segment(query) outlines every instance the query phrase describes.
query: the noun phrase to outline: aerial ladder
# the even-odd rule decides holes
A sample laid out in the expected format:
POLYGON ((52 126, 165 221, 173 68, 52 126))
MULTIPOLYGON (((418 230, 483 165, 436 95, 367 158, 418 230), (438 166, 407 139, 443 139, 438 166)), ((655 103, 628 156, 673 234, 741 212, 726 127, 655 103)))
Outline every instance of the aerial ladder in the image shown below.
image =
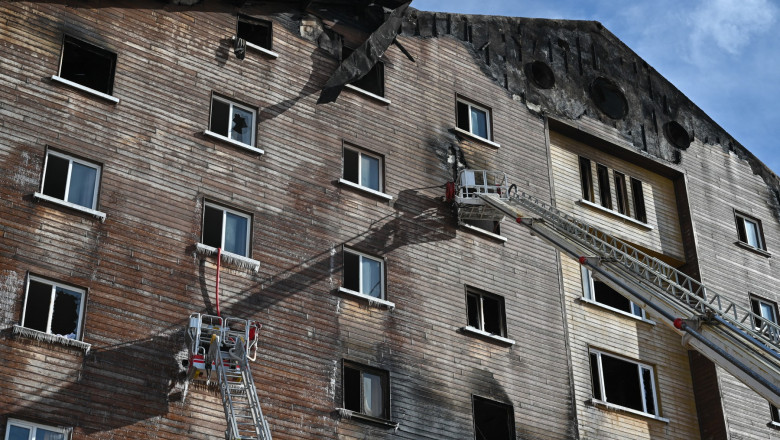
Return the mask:
POLYGON ((645 309, 650 309, 664 318, 663 322, 682 335, 682 344, 697 351, 734 376, 774 405, 780 407, 780 326, 744 307, 729 301, 718 293, 678 270, 598 228, 592 226, 559 210, 543 200, 517 190, 515 185, 507 185, 506 180, 491 180, 472 176, 502 175, 493 171, 463 170, 454 185, 448 186, 447 198, 454 202, 458 210, 458 221, 496 219, 509 216, 564 254, 574 258, 598 274, 608 284, 645 309))
POLYGON ((189 316, 189 323, 186 335, 189 357, 187 380, 197 383, 214 384, 219 388, 227 425, 225 436, 226 440, 271 440, 270 430, 262 412, 260 403, 248 361, 254 361, 256 357, 259 325, 248 320, 195 313, 189 316))

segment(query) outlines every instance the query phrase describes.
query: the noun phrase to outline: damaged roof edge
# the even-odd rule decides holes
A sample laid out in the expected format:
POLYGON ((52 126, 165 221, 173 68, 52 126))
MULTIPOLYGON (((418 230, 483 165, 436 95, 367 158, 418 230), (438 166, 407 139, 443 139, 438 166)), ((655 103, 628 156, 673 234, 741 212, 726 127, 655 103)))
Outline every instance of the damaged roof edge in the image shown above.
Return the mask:
POLYGON ((575 120, 587 116, 611 125, 634 147, 669 163, 679 163, 682 159, 681 148, 670 140, 665 128, 672 123, 685 130, 689 141, 697 139, 705 144, 718 145, 724 153, 732 152, 749 164, 753 173, 761 177, 773 196, 767 202, 772 208, 776 218, 780 222, 780 178, 751 152, 736 140, 672 84, 599 22, 591 21, 456 14, 420 11, 410 6, 406 11, 400 35, 419 38, 453 37, 466 45, 480 69, 498 85, 527 102, 540 106, 543 112, 557 118, 575 120), (624 95, 626 106, 625 113, 607 114, 592 98, 591 88, 598 78, 603 78, 617 86, 611 92, 624 95), (540 61, 549 66, 554 76, 555 89, 544 89, 527 74, 526 64, 540 61))

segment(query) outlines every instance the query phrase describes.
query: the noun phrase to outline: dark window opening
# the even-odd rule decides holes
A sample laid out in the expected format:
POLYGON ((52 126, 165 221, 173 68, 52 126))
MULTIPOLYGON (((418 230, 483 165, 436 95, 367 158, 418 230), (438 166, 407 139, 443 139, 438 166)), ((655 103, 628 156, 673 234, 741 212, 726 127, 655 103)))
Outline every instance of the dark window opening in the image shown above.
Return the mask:
POLYGON ((646 223, 647 221, 645 207, 645 203, 643 193, 643 186, 641 181, 630 177, 632 195, 633 197, 633 204, 634 218, 641 222, 646 223))
POLYGON ((473 411, 475 435, 475 440, 515 440, 514 418, 513 407, 509 405, 475 396, 473 398, 473 411))
POLYGON ((599 188, 600 198, 600 204, 604 207, 608 209, 612 209, 612 203, 610 187, 609 180, 608 169, 604 166, 600 164, 597 164, 597 175, 599 188))
MULTIPOLYGON (((356 87, 378 96, 384 97, 384 65, 381 61, 377 61, 375 65, 362 77, 352 82, 351 84, 356 87)), ((343 46, 342 51, 342 61, 347 59, 355 50, 343 46)))
POLYGON ((344 148, 344 179, 354 183, 359 184, 359 162, 360 156, 358 152, 344 148))
POLYGON ((630 215, 627 188, 625 175, 616 171, 614 173, 616 195, 617 207, 618 212, 625 215, 630 215))
POLYGON ((359 255, 349 252, 344 252, 344 266, 343 270, 344 274, 344 287, 353 291, 360 292, 360 271, 359 262, 360 258, 359 255))
POLYGON ((63 42, 62 57, 59 76, 63 78, 89 88, 109 95, 112 94, 116 59, 116 54, 100 48, 91 44, 66 36, 63 42))
POLYGON ((243 15, 239 15, 237 26, 237 37, 246 40, 247 42, 272 51, 273 32, 272 34, 272 22, 250 17, 243 15))
POLYGON ((602 353, 591 349, 590 356, 590 364, 594 399, 655 416, 658 416, 658 406, 656 402, 656 390, 652 367, 602 353))
POLYGON ((776 424, 780 424, 780 409, 774 405, 770 404, 771 418, 772 422, 776 424))
POLYGON ((594 193, 592 180, 591 161, 588 159, 579 156, 580 180, 581 180, 582 198, 585 200, 592 202, 594 201, 594 193))
POLYGON ((222 245, 223 215, 223 211, 214 207, 207 205, 204 210, 204 215, 202 237, 203 243, 211 247, 220 248, 222 245))
POLYGON ((633 305, 631 301, 603 282, 598 280, 593 280, 594 292, 594 300, 600 303, 628 313, 633 313, 633 305))
POLYGON ((466 103, 458 101, 457 104, 457 127, 466 131, 470 131, 470 122, 469 107, 466 103))
POLYGON ((224 136, 229 137, 230 117, 230 104, 220 100, 216 100, 212 99, 212 104, 210 126, 211 131, 224 136))
POLYGON ((601 360, 602 370, 604 381, 604 390, 607 396, 608 402, 640 411, 644 411, 642 400, 642 392, 639 371, 636 364, 620 359, 609 356, 602 355, 601 360))
POLYGON ((43 194, 59 199, 65 200, 65 194, 67 182, 68 172, 70 161, 65 158, 53 155, 49 155, 47 159, 46 170, 44 178, 43 194))
POLYGON ((497 235, 501 235, 500 221, 486 220, 475 220, 467 219, 462 221, 463 222, 474 227, 478 228, 497 235))
POLYGON ((599 76, 591 85, 590 91, 591 97, 594 103, 604 114, 613 119, 621 119, 627 115, 628 111, 628 103, 621 89, 613 81, 599 76))
POLYGON ((83 293, 71 288, 67 288, 57 284, 36 279, 30 279, 28 285, 25 306, 21 326, 43 332, 61 336, 71 339, 77 339, 79 332, 79 323, 83 293))
POLYGON ((343 367, 343 404, 345 409, 368 416, 380 419, 388 420, 390 415, 389 376, 387 371, 373 368, 345 361, 343 367))
POLYGON ((494 295, 472 288, 467 288, 467 309, 468 325, 491 334, 503 337, 506 336, 504 301, 502 297, 494 295))

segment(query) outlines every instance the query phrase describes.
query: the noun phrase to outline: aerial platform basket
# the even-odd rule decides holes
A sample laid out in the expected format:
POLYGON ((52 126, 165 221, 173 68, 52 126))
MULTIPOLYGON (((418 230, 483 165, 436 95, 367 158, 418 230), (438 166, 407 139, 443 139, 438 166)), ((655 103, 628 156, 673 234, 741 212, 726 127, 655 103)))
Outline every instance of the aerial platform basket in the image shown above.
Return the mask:
POLYGON ((502 199, 508 199, 509 187, 506 174, 499 171, 466 169, 461 171, 455 183, 448 186, 447 198, 456 204, 458 215, 458 222, 471 221, 501 221, 505 216, 504 212, 485 202, 481 195, 494 195, 502 199))

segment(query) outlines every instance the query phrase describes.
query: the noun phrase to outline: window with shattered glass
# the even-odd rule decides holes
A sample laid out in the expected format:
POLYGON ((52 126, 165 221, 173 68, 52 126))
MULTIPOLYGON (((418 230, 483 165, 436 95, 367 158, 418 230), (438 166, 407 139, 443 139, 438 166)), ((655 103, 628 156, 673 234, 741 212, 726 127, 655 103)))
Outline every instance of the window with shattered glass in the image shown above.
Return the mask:
POLYGON ((27 328, 45 333, 64 337, 68 339, 81 340, 81 325, 83 317, 85 290, 33 276, 29 276, 22 317, 21 326, 27 328))
POLYGON ((212 98, 209 131, 223 137, 246 145, 251 147, 255 147, 256 110, 248 106, 215 95, 212 98))

